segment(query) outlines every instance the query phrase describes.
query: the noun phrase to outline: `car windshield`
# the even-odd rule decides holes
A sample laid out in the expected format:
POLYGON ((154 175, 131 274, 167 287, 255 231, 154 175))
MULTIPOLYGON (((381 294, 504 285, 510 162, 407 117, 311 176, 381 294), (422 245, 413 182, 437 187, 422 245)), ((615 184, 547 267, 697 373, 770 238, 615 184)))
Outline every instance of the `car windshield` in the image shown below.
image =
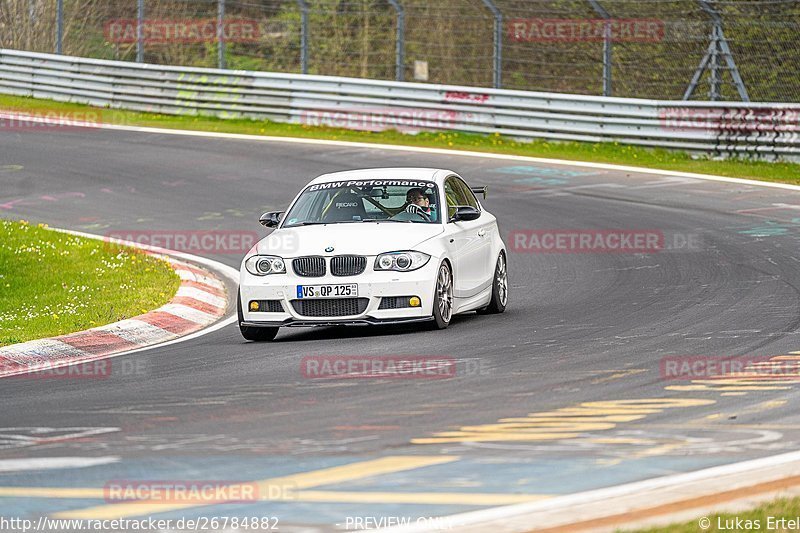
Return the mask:
POLYGON ((432 224, 439 222, 440 217, 438 188, 433 182, 414 180, 351 180, 311 185, 302 193, 284 218, 284 227, 323 224, 385 222, 422 223, 432 224))

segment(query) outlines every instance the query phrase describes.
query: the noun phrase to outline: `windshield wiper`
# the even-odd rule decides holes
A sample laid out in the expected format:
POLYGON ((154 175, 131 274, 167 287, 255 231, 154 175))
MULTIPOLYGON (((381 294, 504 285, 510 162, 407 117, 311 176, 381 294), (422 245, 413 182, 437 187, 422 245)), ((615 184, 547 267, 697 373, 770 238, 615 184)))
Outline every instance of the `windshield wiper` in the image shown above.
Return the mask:
POLYGON ((387 219, 363 219, 359 220, 335 221, 324 222, 318 221, 307 221, 294 224, 285 227, 308 226, 318 225, 339 224, 345 224, 365 222, 386 222, 401 223, 412 222, 410 221, 406 221, 387 219))

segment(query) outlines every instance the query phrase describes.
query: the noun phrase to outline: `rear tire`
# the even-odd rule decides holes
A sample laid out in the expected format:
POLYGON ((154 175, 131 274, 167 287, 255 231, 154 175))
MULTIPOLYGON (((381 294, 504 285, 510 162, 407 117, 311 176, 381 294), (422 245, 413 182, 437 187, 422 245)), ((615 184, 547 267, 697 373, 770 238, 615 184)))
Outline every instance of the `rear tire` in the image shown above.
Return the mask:
POLYGON ((434 324, 436 329, 444 329, 448 327, 452 318, 453 304, 453 283, 452 270, 447 262, 443 262, 439 269, 436 286, 434 294, 433 309, 434 324))
POLYGON ((241 301, 241 294, 239 294, 237 298, 237 307, 238 321, 241 334, 243 338, 249 341, 262 342, 272 341, 277 335, 279 327, 258 327, 244 326, 241 324, 244 320, 241 301))
POLYGON ((490 302, 486 307, 477 310, 478 314, 499 314, 504 312, 506 307, 508 294, 507 264, 505 255, 502 251, 498 257, 492 285, 492 294, 490 302))

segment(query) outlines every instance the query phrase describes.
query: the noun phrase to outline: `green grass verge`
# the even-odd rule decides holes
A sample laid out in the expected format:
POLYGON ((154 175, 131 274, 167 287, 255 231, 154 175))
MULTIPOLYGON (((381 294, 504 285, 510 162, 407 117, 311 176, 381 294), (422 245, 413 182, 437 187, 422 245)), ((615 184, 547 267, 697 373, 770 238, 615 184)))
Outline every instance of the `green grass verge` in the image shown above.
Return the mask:
POLYGON ((796 531, 800 530, 798 519, 800 515, 800 498, 772 500, 751 510, 733 514, 712 514, 705 516, 709 521, 702 526, 709 525, 709 527, 701 527, 700 518, 689 522, 671 524, 667 526, 636 530, 635 533, 707 533, 739 531, 757 532, 761 531, 782 532, 796 531), (793 524, 789 524, 789 520, 794 520, 793 524), (782 524, 780 519, 786 519, 782 524))
MULTIPOLYGON (((459 133, 423 133, 412 135, 389 131, 375 133, 242 119, 227 119, 153 114, 103 109, 98 115, 102 121, 111 123, 153 127, 273 136, 285 136, 466 150, 539 157, 608 163, 678 171, 702 173, 796 184, 800 184, 800 163, 753 161, 739 159, 727 160, 695 159, 685 152, 643 148, 613 143, 548 142, 544 141, 522 142, 496 135, 482 135, 459 133)), ((0 109, 34 112, 58 112, 85 111, 93 108, 78 104, 61 103, 45 100, 0 95, 0 109)))
POLYGON ((44 225, 34 226, 24 222, 0 220, 0 346, 84 330, 135 316, 154 309, 168 302, 179 288, 180 280, 167 262, 141 253, 134 249, 66 234, 47 229, 44 225))

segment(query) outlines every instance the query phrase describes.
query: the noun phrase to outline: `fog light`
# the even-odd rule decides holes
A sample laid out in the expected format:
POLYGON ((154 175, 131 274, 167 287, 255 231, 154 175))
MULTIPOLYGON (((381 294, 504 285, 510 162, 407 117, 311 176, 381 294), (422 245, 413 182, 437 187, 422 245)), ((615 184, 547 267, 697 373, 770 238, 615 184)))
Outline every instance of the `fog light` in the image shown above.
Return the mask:
POLYGON ((409 300, 409 305, 412 307, 419 307, 421 306, 421 302, 420 298, 415 296, 416 297, 411 297, 409 300))
POLYGON ((260 306, 258 301, 251 301, 249 305, 251 313, 252 312, 260 311, 259 310, 260 306))

